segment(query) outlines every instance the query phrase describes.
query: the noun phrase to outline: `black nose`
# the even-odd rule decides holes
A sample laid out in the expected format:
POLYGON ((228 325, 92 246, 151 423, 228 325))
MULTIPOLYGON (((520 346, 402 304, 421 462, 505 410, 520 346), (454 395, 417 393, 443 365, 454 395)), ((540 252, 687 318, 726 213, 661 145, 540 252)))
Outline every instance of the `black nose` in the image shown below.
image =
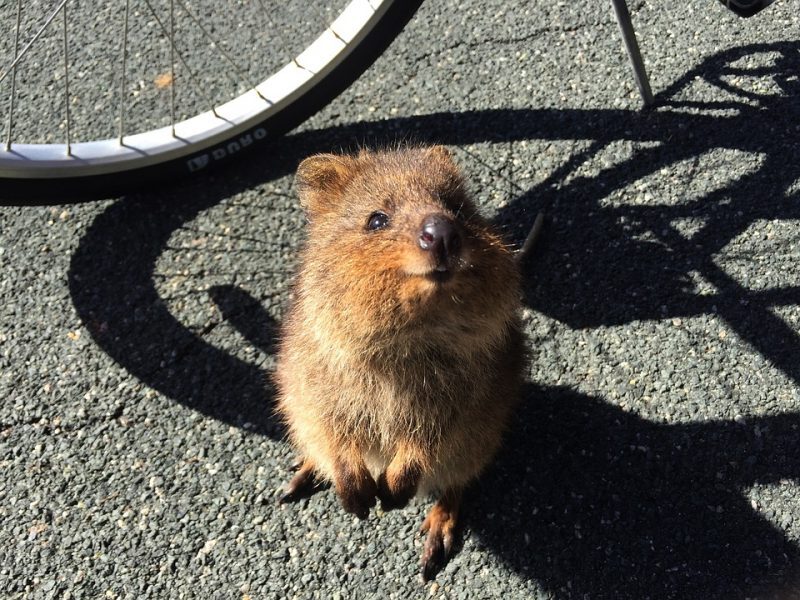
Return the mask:
POLYGON ((461 236, 457 226, 453 221, 446 217, 441 215, 435 214, 427 217, 423 220, 419 237, 419 244, 421 249, 435 253, 437 258, 441 262, 443 262, 449 257, 457 256, 460 251, 461 245, 461 236))

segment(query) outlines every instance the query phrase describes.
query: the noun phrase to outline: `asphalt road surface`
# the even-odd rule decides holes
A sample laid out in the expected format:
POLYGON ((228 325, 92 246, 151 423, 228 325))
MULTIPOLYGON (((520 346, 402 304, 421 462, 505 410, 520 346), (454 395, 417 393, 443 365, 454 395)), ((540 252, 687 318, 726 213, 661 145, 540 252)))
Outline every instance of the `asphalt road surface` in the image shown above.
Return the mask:
POLYGON ((800 15, 797 0, 780 0, 753 19, 742 20, 711 0, 630 4, 658 104, 642 112, 610 5, 602 2, 511 3, 428 1, 393 45, 358 82, 298 131, 223 171, 120 198, 69 206, 0 207, 0 596, 12 598, 419 598, 692 599, 797 598, 800 585, 800 15), (419 525, 431 501, 420 498, 407 508, 359 521, 343 512, 330 488, 292 506, 275 504, 294 458, 271 414, 275 327, 280 321, 304 226, 291 179, 297 163, 309 153, 410 140, 448 144, 463 167, 479 204, 518 243, 540 209, 547 215, 543 236, 525 268, 525 324, 532 355, 524 400, 496 463, 467 495, 458 551, 432 583, 423 584, 418 576, 419 525))

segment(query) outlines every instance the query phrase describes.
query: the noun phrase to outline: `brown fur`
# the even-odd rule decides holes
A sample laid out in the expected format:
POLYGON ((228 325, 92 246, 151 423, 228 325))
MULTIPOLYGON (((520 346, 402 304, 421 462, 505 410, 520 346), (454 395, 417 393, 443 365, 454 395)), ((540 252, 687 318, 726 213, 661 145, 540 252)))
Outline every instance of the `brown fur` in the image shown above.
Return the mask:
MULTIPOLYGON (((418 491, 435 491, 443 496, 426 521, 429 534, 426 555, 449 551, 460 491, 483 470, 496 451, 518 392, 524 353, 518 322, 519 274, 511 252, 478 214, 467 194, 460 174, 446 148, 437 147, 361 153, 356 156, 317 155, 302 161, 297 174, 300 199, 310 222, 295 287, 295 298, 283 327, 277 371, 278 410, 287 425, 291 439, 316 477, 333 482, 346 510, 365 517, 378 496, 385 509, 403 505, 418 491), (442 215, 456 223, 464 243, 444 283, 434 277, 435 260, 419 246, 420 224, 430 214, 442 215), (366 223, 376 210, 389 215, 389 226, 379 231, 367 230, 366 223)), ((430 573, 432 558, 424 559, 423 572, 430 573)))

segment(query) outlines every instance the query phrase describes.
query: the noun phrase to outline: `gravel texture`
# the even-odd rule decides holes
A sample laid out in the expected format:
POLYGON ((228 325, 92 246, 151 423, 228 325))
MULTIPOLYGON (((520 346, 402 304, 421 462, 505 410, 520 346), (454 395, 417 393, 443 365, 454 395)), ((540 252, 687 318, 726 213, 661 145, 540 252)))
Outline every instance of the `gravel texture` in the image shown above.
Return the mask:
POLYGON ((796 0, 780 0, 756 17, 744 21, 711 0, 630 3, 658 106, 642 112, 611 9, 603 3, 521 3, 428 1, 389 50, 343 95, 288 137, 226 169, 133 196, 77 205, 0 209, 0 596, 12 598, 414 598, 693 599, 796 598, 800 588, 800 235, 800 12, 796 0), (525 325, 533 355, 524 400, 495 465, 467 495, 459 550, 431 584, 418 577, 419 533, 428 500, 360 522, 342 512, 330 488, 291 506, 275 504, 294 459, 271 412, 275 336, 304 229, 291 178, 298 161, 312 152, 409 140, 447 143, 464 169, 479 203, 518 244, 540 209, 548 215, 543 236, 525 267, 525 325))

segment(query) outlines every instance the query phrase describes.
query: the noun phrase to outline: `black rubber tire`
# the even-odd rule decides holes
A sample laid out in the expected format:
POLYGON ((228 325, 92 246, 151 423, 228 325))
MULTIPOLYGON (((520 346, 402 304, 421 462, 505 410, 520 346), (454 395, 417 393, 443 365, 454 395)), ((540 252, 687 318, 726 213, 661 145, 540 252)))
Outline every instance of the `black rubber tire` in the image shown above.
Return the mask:
POLYGON ((727 8, 739 16, 744 18, 748 18, 756 14, 774 2, 774 0, 720 0, 727 8))
POLYGON ((249 135, 252 142, 246 149, 242 146, 234 153, 225 152, 230 139, 188 155, 146 167, 99 175, 51 179, 35 178, 0 178, 0 205, 45 205, 72 203, 113 197, 140 190, 157 182, 190 176, 203 176, 215 167, 239 159, 245 154, 272 141, 298 126, 329 103, 359 77, 388 47, 409 21, 421 4, 423 0, 399 0, 392 4, 380 20, 343 61, 318 83, 287 106, 250 129, 236 135, 236 139, 249 135), (192 159, 201 155, 218 156, 203 170, 195 173, 189 169, 192 159))

